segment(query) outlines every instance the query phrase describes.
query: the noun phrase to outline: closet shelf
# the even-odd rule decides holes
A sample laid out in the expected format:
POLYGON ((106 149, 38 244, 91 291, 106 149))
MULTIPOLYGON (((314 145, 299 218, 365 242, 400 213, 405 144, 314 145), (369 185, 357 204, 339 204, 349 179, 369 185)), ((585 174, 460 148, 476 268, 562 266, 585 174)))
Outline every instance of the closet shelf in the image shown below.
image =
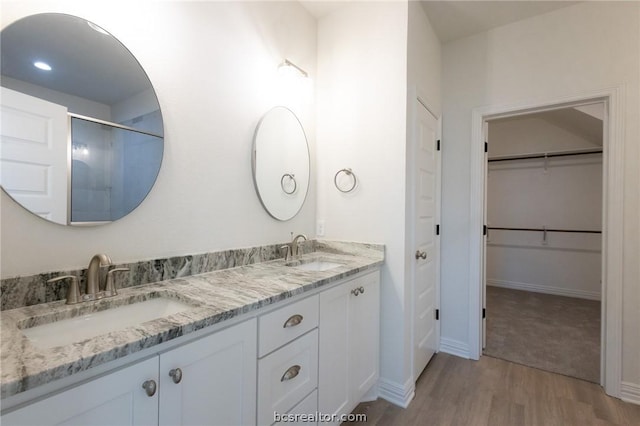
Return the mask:
POLYGON ((492 162, 507 161, 515 160, 532 159, 545 158, 560 157, 569 156, 584 155, 602 153, 604 149, 600 148, 596 148, 592 149, 588 149, 567 151, 558 152, 540 153, 521 154, 504 156, 499 156, 493 157, 488 159, 488 162, 492 162))
POLYGON ((522 231, 545 232, 556 232, 577 233, 600 234, 603 232, 602 231, 596 230, 572 230, 564 229, 542 228, 522 228, 500 227, 488 227, 488 230, 507 230, 522 231))

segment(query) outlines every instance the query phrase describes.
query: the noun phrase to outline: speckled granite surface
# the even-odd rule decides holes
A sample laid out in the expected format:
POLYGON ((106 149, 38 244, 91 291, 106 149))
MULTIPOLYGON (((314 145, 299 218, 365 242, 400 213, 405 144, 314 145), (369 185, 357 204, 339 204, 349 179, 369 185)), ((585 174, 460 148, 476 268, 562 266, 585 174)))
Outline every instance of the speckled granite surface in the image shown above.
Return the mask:
MULTIPOLYGON (((131 269, 128 273, 114 274, 116 288, 124 288, 199 274, 278 259, 282 257, 279 249, 284 243, 235 249, 214 252, 154 259, 127 263, 116 263, 115 267, 131 269)), ((8 310, 33 305, 52 302, 65 299, 68 281, 60 281, 52 283, 46 283, 49 279, 64 275, 72 275, 78 277, 80 288, 85 288, 87 268, 81 269, 48 272, 32 275, 0 279, 0 310, 8 310)), ((299 249, 302 253, 313 252, 318 241, 314 240, 300 242, 299 249)), ((106 267, 101 272, 106 275, 106 267)))
POLYGON ((384 260, 384 248, 380 245, 354 243, 315 241, 314 252, 302 255, 299 259, 310 260, 318 258, 344 265, 327 271, 304 271, 288 266, 280 259, 122 289, 116 297, 74 305, 67 305, 60 301, 3 311, 0 317, 1 337, 1 397, 5 398, 61 378, 77 373, 237 316, 381 265, 384 260), (69 345, 47 349, 38 348, 21 332, 21 328, 75 316, 81 312, 101 310, 135 300, 141 301, 152 297, 169 297, 194 305, 192 309, 69 345))

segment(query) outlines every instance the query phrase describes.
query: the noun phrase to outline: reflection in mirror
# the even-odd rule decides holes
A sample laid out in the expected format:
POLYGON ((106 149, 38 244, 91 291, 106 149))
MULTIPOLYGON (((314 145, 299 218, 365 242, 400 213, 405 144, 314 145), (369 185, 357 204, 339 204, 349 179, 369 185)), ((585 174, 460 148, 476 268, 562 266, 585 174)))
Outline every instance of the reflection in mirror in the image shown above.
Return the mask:
POLYGON ((5 192, 25 208, 44 218, 59 224, 88 224, 107 223, 125 216, 141 203, 153 186, 161 164, 163 152, 163 122, 157 98, 147 75, 127 48, 102 28, 88 21, 74 16, 50 13, 26 17, 4 28, 0 34, 2 120, 0 148, 0 183, 5 192))
POLYGON ((254 137, 252 162, 254 182, 258 196, 265 210, 274 218, 283 221, 291 219, 299 212, 303 205, 308 191, 310 171, 310 162, 308 146, 303 127, 294 113, 285 107, 275 107, 266 113, 257 126, 254 137))

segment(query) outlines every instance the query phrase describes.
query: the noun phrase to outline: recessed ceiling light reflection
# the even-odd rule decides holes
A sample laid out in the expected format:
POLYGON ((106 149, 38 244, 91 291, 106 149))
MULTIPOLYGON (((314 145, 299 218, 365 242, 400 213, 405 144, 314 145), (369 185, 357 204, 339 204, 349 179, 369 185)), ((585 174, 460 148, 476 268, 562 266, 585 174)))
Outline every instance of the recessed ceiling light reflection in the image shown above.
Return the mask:
POLYGON ((48 64, 44 62, 40 61, 37 61, 32 64, 35 66, 35 67, 41 70, 47 71, 51 71, 52 69, 52 67, 48 64))

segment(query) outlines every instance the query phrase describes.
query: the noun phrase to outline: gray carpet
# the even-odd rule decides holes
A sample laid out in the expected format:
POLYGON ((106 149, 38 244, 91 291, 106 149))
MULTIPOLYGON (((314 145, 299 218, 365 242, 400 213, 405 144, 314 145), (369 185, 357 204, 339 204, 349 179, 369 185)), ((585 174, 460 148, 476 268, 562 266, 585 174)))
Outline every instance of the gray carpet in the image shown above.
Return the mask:
POLYGON ((487 286, 487 339, 484 354, 490 356, 549 371, 597 383, 600 377, 600 301, 587 300, 487 286))

